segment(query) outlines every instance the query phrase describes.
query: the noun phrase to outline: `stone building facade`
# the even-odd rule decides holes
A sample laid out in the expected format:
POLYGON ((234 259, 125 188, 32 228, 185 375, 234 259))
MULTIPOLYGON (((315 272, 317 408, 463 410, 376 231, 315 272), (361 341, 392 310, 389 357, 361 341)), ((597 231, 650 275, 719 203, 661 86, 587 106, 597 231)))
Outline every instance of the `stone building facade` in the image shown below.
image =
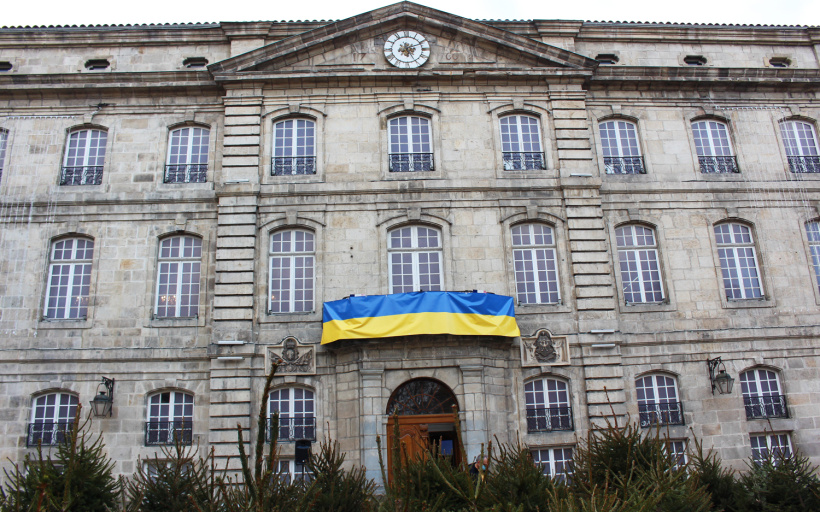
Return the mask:
MULTIPOLYGON (((554 21, 476 21, 405 2, 336 22, 243 22, 173 25, 1 28, 0 42, 0 458, 20 461, 36 442, 55 443, 74 403, 89 404, 103 375, 115 380, 113 414, 93 421, 120 473, 128 474, 176 435, 214 451, 222 464, 234 453, 237 423, 253 437, 257 404, 266 400, 283 413, 285 438, 337 438, 348 457, 379 481, 376 435, 387 435, 390 406, 428 392, 457 408, 470 459, 490 437, 526 443, 549 472, 559 473, 577 441, 606 420, 658 425, 677 451, 695 436, 738 469, 752 453, 796 448, 820 463, 820 346, 820 204, 817 120, 820 116, 820 28, 554 21), (355 294, 382 295, 411 289, 478 290, 515 297, 520 337, 439 335, 340 341, 321 346, 322 304, 355 294), (713 391, 706 360, 719 358, 736 385, 729 395, 713 391), (286 360, 271 397, 259 396, 270 361, 286 360)), ((438 418, 413 435, 444 440, 453 426, 438 418)), ((283 457, 293 457, 295 443, 284 442, 283 457)))

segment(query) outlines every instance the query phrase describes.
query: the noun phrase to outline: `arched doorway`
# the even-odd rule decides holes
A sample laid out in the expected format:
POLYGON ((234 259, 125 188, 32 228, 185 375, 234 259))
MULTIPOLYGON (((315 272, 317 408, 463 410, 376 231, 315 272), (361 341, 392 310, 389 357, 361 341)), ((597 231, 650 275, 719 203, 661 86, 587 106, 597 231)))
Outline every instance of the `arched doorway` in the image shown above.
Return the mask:
POLYGON ((427 456, 429 446, 439 447, 442 453, 456 463, 460 460, 460 456, 455 423, 454 412, 458 412, 458 404, 455 396, 448 386, 434 379, 421 378, 407 381, 395 389, 388 402, 386 411, 388 415, 387 444, 389 474, 392 479, 393 459, 393 439, 395 432, 395 422, 398 421, 399 433, 399 442, 405 446, 399 451, 403 460, 405 455, 410 459, 427 456))

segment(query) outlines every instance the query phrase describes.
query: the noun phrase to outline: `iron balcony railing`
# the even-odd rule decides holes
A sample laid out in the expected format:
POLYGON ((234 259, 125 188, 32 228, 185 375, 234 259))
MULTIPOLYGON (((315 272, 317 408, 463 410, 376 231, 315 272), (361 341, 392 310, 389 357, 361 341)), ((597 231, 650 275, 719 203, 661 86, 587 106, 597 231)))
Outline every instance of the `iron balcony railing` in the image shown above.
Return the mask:
POLYGON ((740 173, 736 157, 734 156, 698 156, 700 168, 702 173, 716 174, 727 173, 740 173))
POLYGON ((64 166, 62 168, 60 185, 98 185, 102 183, 103 170, 103 166, 74 166, 68 167, 64 166))
POLYGON ((604 157, 605 172, 608 174, 646 174, 643 156, 635 156, 633 157, 604 157))
MULTIPOLYGON (((316 418, 312 416, 297 417, 279 416, 278 441, 310 440, 315 442, 316 438, 316 418)), ((269 443, 271 439, 272 417, 267 420, 266 439, 269 443)))
POLYGON ((527 420, 527 428, 528 432, 570 431, 574 430, 571 407, 568 406, 564 407, 540 408, 529 408, 526 410, 527 420))
POLYGON ((433 153, 393 153, 389 155, 389 172, 413 172, 434 171, 433 153))
POLYGON ((271 175, 276 176, 299 175, 310 175, 316 173, 316 156, 298 156, 296 157, 273 157, 271 164, 271 175))
POLYGON ((666 402, 660 403, 639 404, 639 417, 640 425, 643 429, 653 425, 684 425, 683 407, 681 402, 666 402))
POLYGON ((150 421, 145 424, 145 446, 160 445, 173 445, 178 443, 184 445, 191 445, 193 440, 192 420, 167 421, 150 421))
POLYGON ((544 153, 534 152, 503 152, 503 167, 505 171, 522 170, 542 170, 546 169, 546 163, 544 153))
POLYGON ((206 182, 208 166, 207 164, 169 164, 165 166, 165 183, 202 183, 206 182))
POLYGON ((787 404, 785 395, 767 395, 765 396, 744 396, 743 399, 747 419, 788 418, 787 404))
POLYGON ((820 173, 820 156, 788 156, 788 160, 790 171, 794 173, 820 173))
POLYGON ((74 423, 73 421, 62 421, 60 422, 36 422, 28 424, 26 446, 48 445, 55 445, 68 441, 71 434, 74 423))

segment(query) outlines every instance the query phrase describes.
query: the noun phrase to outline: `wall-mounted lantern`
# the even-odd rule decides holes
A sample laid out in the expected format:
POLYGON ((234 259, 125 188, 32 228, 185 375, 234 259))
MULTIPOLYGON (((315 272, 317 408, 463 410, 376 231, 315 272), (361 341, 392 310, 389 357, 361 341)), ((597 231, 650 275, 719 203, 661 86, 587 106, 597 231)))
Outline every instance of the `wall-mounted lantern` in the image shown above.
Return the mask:
POLYGON ((730 394, 733 388, 734 380, 726 371, 725 366, 722 362, 721 356, 716 358, 707 360, 708 369, 713 395, 717 387, 717 389, 719 394, 730 394))
POLYGON ((115 380, 103 376, 97 389, 98 393, 91 402, 92 409, 94 416, 99 417, 111 416, 113 414, 112 410, 113 404, 113 392, 115 380))

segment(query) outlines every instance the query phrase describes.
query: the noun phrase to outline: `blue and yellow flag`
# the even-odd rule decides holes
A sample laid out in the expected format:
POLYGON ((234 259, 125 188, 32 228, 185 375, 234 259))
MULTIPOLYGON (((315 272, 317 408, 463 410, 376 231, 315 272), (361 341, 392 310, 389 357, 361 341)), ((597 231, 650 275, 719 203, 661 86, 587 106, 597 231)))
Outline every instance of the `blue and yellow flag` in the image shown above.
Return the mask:
POLYGON ((322 345, 341 339, 366 339, 426 334, 484 335, 515 337, 521 335, 515 320, 513 298, 505 296, 474 292, 415 292, 388 295, 366 296, 355 296, 340 300, 324 303, 322 345))

